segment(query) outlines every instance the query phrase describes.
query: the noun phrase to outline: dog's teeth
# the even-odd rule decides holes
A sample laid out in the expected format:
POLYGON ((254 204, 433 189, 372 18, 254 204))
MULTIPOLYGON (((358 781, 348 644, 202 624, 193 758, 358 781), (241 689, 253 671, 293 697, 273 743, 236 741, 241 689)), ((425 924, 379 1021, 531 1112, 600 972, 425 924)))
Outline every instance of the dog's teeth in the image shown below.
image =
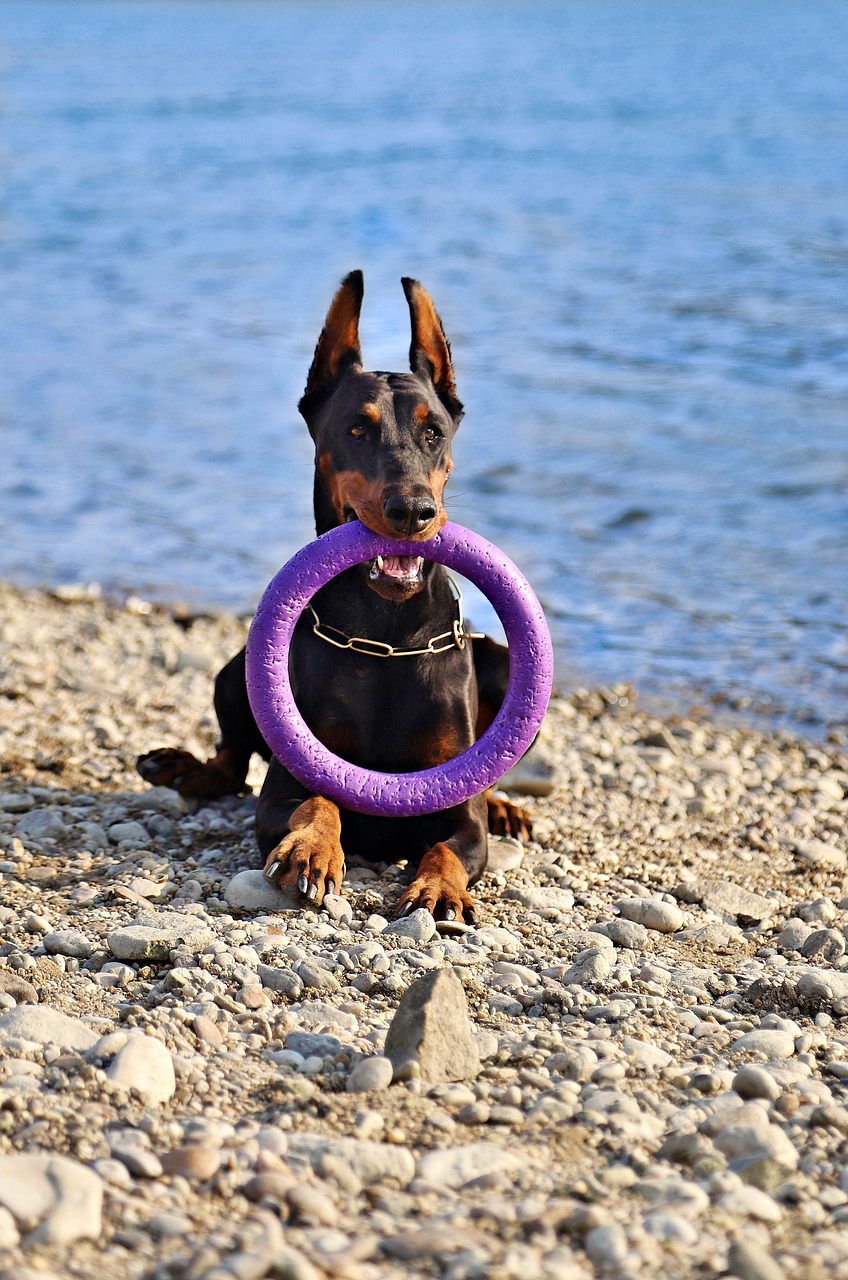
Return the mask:
POLYGON ((382 572, 384 565, 384 561, 382 556, 378 555, 375 562, 378 572, 382 572))

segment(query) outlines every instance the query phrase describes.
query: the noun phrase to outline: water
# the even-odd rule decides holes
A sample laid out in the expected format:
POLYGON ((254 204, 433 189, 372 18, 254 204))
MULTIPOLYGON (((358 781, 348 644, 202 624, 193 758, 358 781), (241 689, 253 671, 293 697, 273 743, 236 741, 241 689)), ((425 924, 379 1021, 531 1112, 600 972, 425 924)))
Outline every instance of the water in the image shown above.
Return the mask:
POLYGON ((354 265, 366 270, 363 340, 370 367, 403 367, 409 328, 398 277, 417 274, 432 292, 451 336, 466 417, 458 435, 450 514, 503 546, 533 581, 551 619, 562 680, 631 680, 650 697, 680 706, 719 694, 769 717, 819 729, 848 720, 848 631, 845 618, 848 472, 846 298, 848 259, 848 7, 839 3, 694 2, 454 3, 63 3, 0 5, 0 575, 22 583, 90 580, 163 599, 249 610, 273 572, 310 534, 310 443, 294 408, 335 282, 354 265))

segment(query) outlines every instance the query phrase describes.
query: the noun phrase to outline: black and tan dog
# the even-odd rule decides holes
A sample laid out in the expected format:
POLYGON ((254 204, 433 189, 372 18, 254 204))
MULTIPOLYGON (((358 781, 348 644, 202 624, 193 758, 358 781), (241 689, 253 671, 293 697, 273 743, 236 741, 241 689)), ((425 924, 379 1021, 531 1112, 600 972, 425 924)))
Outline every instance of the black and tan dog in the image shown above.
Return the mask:
MULTIPOLYGON (((465 750, 492 721, 504 697, 508 675, 507 650, 486 637, 427 648, 431 639, 453 634, 458 607, 446 570, 419 557, 389 556, 346 570, 321 589, 298 623, 291 648, 290 667, 294 695, 308 727, 331 751, 365 768, 395 773, 435 766, 465 750), (326 637, 380 642, 340 649, 326 637), (387 647, 416 654, 384 656, 387 647)), ((299 406, 315 444, 314 511, 318 534, 356 517, 381 537, 426 541, 447 521, 442 494, 452 469, 451 442, 461 418, 448 342, 430 297, 416 280, 402 280, 412 319, 411 373, 364 372, 357 327, 363 295, 363 274, 353 271, 342 283, 330 307, 299 406)), ((173 787, 186 797, 212 798, 243 791, 252 752, 271 760, 257 809, 256 830, 268 880, 293 885, 315 903, 342 886, 346 853, 374 861, 407 860, 416 871, 398 906, 401 914, 423 906, 439 920, 474 921, 474 905, 467 891, 486 867, 488 829, 527 837, 526 817, 511 805, 481 795, 446 811, 414 818, 371 817, 344 810, 322 796, 308 793, 270 754, 248 706, 243 650, 218 674, 214 696, 222 737, 216 757, 204 763, 183 751, 162 748, 139 758, 138 770, 149 782, 173 787)))

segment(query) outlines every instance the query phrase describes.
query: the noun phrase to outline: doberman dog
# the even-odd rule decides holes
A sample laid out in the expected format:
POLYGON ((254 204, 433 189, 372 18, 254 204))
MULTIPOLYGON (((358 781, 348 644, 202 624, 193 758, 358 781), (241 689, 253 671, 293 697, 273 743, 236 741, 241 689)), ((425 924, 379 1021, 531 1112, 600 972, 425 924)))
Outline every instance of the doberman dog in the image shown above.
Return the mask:
MULTIPOLYGON (((465 750, 490 725, 505 695, 509 666, 507 650, 486 636, 428 648, 430 639, 453 634, 458 604, 444 567, 415 556, 386 556, 342 572, 318 592, 295 628, 290 655, 292 689, 302 715, 315 736, 337 755, 373 771, 402 772, 435 766, 465 750), (366 641, 339 649, 339 636, 366 641), (403 652, 383 659, 387 647, 403 652)), ((382 537, 419 541, 431 539, 447 521, 442 495, 452 469, 451 442, 464 412, 457 396, 449 346, 430 296, 416 280, 402 279, 411 317, 410 374, 363 371, 358 330, 363 293, 363 274, 355 270, 344 279, 331 304, 299 406, 315 445, 314 512, 318 535, 355 517, 382 537)), ((139 773, 151 783, 173 787, 185 797, 210 798, 242 793, 253 751, 271 761, 256 812, 256 831, 268 881, 294 887, 315 904, 340 889, 345 872, 345 853, 372 861, 408 860, 417 871, 400 899, 399 914, 426 907, 437 920, 475 922, 474 904, 467 891, 486 868, 488 830, 528 838, 529 824, 521 809, 485 794, 431 815, 408 818, 376 817, 350 812, 303 787, 272 757, 249 708, 243 650, 221 670, 215 685, 215 707, 222 734, 216 756, 204 764, 183 750, 161 749, 138 758, 139 773)))

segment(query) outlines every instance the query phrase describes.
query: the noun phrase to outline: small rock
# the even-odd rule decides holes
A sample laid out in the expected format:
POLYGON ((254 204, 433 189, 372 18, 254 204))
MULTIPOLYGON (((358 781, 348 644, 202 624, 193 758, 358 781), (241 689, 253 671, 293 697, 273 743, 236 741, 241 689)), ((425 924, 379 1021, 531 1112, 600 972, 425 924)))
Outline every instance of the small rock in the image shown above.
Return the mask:
POLYGON ((440 1189, 457 1189, 477 1178, 499 1172, 509 1173, 527 1163, 527 1158, 487 1142, 478 1143, 431 1152, 419 1158, 416 1167, 416 1179, 440 1189))
POLYGON ((558 886, 526 886, 514 885, 506 888, 503 894, 504 898, 518 901, 526 907, 543 915, 550 914, 558 916, 564 913, 570 913, 574 905, 574 895, 572 891, 558 886))
POLYGON ((11 997, 17 1004, 30 1003, 37 1004, 39 998, 36 988, 30 983, 15 974, 0 970, 0 992, 11 997))
POLYGON ((728 1273, 739 1280, 786 1280, 786 1274, 783 1268, 766 1248, 746 1237, 740 1237, 731 1242, 728 1255, 728 1273))
POLYGON ((586 1235, 584 1246, 587 1255, 592 1262, 602 1270, 609 1271, 616 1269, 624 1262, 628 1252, 627 1238, 623 1227, 617 1223, 609 1223, 592 1228, 586 1235))
POLYGON ((43 944, 46 951, 51 954, 59 954, 80 959, 88 959, 94 952, 96 948, 81 931, 71 929, 48 932, 43 938, 43 944))
POLYGON ((257 1202, 269 1200, 282 1204, 295 1184, 295 1180, 291 1172, 287 1169, 262 1171, 247 1181, 244 1187, 244 1192, 248 1199, 257 1202))
POLYGON ((624 899, 617 903, 618 910, 624 918, 641 924, 647 929, 665 933, 672 933, 681 928, 685 922, 683 914, 676 905, 656 898, 647 897, 624 899))
POLYGON ((393 1065, 388 1057, 375 1056, 366 1058, 356 1063, 347 1080, 347 1091, 354 1093, 370 1092, 387 1089, 392 1082, 393 1074, 393 1065))
POLYGON ((825 962, 833 962, 840 959, 844 955, 846 947, 845 939, 841 933, 834 929, 819 929, 809 934, 801 946, 800 951, 805 958, 815 958, 825 962))
POLYGON ((403 996, 389 1028, 385 1044, 385 1056, 392 1061, 395 1079, 418 1073, 424 1081, 435 1082, 475 1079, 480 1069, 480 1057, 472 1032, 466 998, 460 981, 451 969, 432 970, 411 985, 403 996))
POLYGON ((848 865, 848 854, 835 846, 820 840, 815 839, 807 841, 796 841, 793 846, 793 850, 799 861, 812 868, 830 871, 844 871, 848 865))
POLYGON ((148 960, 163 961, 168 959, 172 950, 179 947, 198 953, 215 938, 212 929, 193 916, 169 911, 140 916, 136 922, 118 929, 109 934, 107 941, 110 950, 118 959, 130 961, 148 960))
POLYGON ((734 924, 738 918, 755 922, 769 919, 777 910, 777 905, 773 899, 721 879, 707 877, 681 883, 673 892, 678 899, 687 903, 700 903, 704 908, 722 916, 734 924))
POLYGON ((552 759, 548 748, 540 742, 535 742, 526 753, 503 777, 498 784, 500 789, 525 795, 539 797, 549 796, 557 789, 559 773, 557 763, 552 759))
POLYGON ((639 951, 643 950, 647 945, 649 937, 648 932, 644 925, 632 920, 623 918, 618 918, 601 924, 592 925, 591 930, 609 938, 616 946, 639 951))
POLYGON ((752 1064, 746 1064, 737 1073, 732 1082, 732 1089, 744 1099, 762 1098, 773 1102, 780 1096, 781 1088, 773 1076, 763 1068, 752 1064))
POLYGON ((731 1168, 747 1182, 765 1189, 781 1184, 797 1167, 799 1159, 797 1150, 787 1135, 779 1126, 772 1124, 746 1124, 739 1123, 727 1125, 714 1137, 714 1145, 731 1161, 731 1168))
POLYGON ((381 932, 385 935, 395 935, 419 943, 425 943, 433 937, 437 930, 436 921, 428 910, 421 908, 388 924, 381 932))
POLYGON ((563 985, 573 985, 582 986, 588 983, 605 981, 611 974, 614 962, 614 951, 602 948, 589 948, 579 953, 575 959, 575 963, 566 971, 562 978, 563 985))
POLYGON ((163 1175, 163 1167, 161 1162, 154 1152, 143 1146, 138 1141, 133 1142, 132 1135, 122 1136, 120 1140, 112 1142, 112 1155, 123 1164, 134 1178, 156 1179, 163 1175))
POLYGON ((79 1239, 98 1239, 100 1235, 103 1185, 96 1173, 72 1159, 51 1154, 0 1155, 0 1203, 14 1218, 19 1230, 27 1233, 23 1242, 26 1248, 36 1245, 65 1246, 79 1239))
POLYGON ((67 834, 68 829, 62 814, 62 810, 57 807, 48 807, 32 810, 24 815, 17 824, 16 833, 20 839, 39 841, 46 839, 60 839, 67 834))
POLYGON ((720 1197, 717 1203, 725 1211, 740 1217, 749 1217, 755 1220, 774 1223, 781 1221, 783 1217, 783 1212, 780 1206, 772 1196, 754 1186, 737 1187, 720 1197))
POLYGON ((0 794, 0 811, 8 813, 23 813, 33 808, 35 801, 33 796, 27 793, 0 794))
POLYGON ((321 904, 324 911, 337 923, 348 925, 353 920, 353 909, 349 900, 342 895, 332 894, 325 894, 321 904))
POLYGON ((115 1084, 128 1090, 136 1090, 149 1105, 165 1102, 173 1096, 176 1088, 175 1075, 172 1057, 166 1046, 154 1037, 141 1034, 129 1035, 126 1045, 116 1055, 107 1071, 108 1078, 115 1084))
POLYGON ((275 912, 301 910, 304 906, 304 897, 299 893, 286 887, 277 888, 266 880, 261 870, 245 870, 236 874, 227 884, 224 895, 228 905, 233 909, 247 911, 275 912))
POLYGON ((792 1057, 795 1051, 794 1037, 789 1033, 781 1030, 761 1029, 755 1029, 742 1035, 731 1044, 728 1052, 737 1053, 756 1051, 763 1054, 767 1059, 792 1057))
POLYGON ((191 1182, 200 1182, 209 1180, 220 1169, 221 1153, 213 1148, 189 1145, 172 1150, 161 1157, 163 1171, 170 1176, 180 1176, 191 1182))
POLYGON ((789 918, 776 939, 776 944, 781 950, 800 952, 803 945, 813 932, 812 926, 798 918, 789 918))
POLYGON ((524 856, 524 847, 519 840, 511 837, 488 835, 488 854, 486 870, 507 872, 518 868, 522 863, 524 856))
POLYGON ((302 993, 304 985, 300 977, 290 969, 260 963, 257 969, 257 973, 263 987, 268 990, 297 997, 302 993))
POLYGON ((306 1158, 317 1172, 327 1156, 333 1157, 348 1168, 363 1185, 368 1186, 394 1180, 404 1188, 409 1184, 416 1170, 414 1158, 409 1150, 402 1146, 350 1138, 333 1138, 320 1133, 292 1133, 289 1139, 289 1155, 294 1158, 306 1158))
POLYGON ((213 1048, 221 1047, 224 1038, 222 1033, 216 1024, 210 1017, 201 1014, 195 1016, 192 1022, 192 1028, 199 1040, 213 1048))
POLYGON ((341 1043, 336 1036, 303 1032, 292 1032, 287 1035, 285 1041, 286 1049, 299 1054, 304 1058, 315 1056, 321 1058, 337 1054, 341 1049, 341 1043))
POLYGON ((304 960, 298 963, 297 973, 303 984, 307 988, 315 990, 332 992, 339 989, 340 983, 333 973, 318 962, 310 960, 304 960))
POLYGON ((0 1016, 0 1037, 15 1037, 43 1044, 51 1044, 66 1050, 88 1050, 98 1042, 98 1034, 89 1026, 78 1019, 70 1017, 47 1006, 20 1005, 0 1016))
POLYGON ((338 1212, 330 1197, 314 1187, 302 1184, 293 1186, 287 1193, 286 1199, 295 1216, 296 1220, 306 1225, 317 1226, 335 1226, 338 1221, 338 1212))
POLYGON ((848 1135, 848 1108, 835 1104, 825 1104, 814 1107, 810 1117, 810 1125, 816 1127, 825 1127, 834 1129, 844 1135, 848 1135))
POLYGON ((111 843, 116 844, 123 842, 134 845, 144 846, 149 842, 150 836, 143 824, 135 820, 129 820, 111 825, 108 829, 108 838, 111 843))

